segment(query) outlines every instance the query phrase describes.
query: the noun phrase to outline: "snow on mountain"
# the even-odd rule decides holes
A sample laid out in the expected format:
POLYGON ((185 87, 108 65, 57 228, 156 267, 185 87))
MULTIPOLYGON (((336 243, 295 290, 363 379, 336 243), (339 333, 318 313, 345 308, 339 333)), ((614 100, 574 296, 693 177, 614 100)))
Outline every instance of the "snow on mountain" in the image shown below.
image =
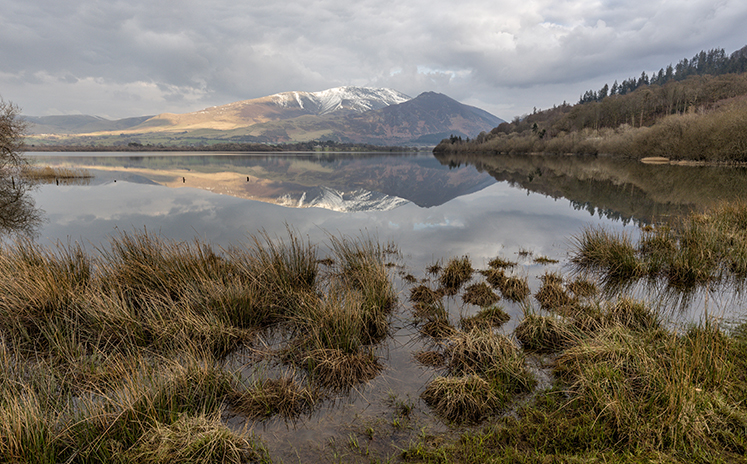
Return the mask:
POLYGON ((349 192, 345 192, 326 187, 318 187, 302 194, 298 199, 289 194, 284 195, 277 199, 277 203, 283 206, 298 208, 316 207, 341 212, 374 211, 389 211, 410 202, 402 198, 381 193, 360 189, 349 192))
POLYGON ((346 109, 358 112, 380 109, 390 105, 399 104, 411 100, 411 97, 392 89, 380 88, 370 88, 346 86, 315 92, 302 92, 298 91, 276 94, 269 97, 279 106, 285 108, 300 108, 321 115, 327 114, 340 109, 346 109))

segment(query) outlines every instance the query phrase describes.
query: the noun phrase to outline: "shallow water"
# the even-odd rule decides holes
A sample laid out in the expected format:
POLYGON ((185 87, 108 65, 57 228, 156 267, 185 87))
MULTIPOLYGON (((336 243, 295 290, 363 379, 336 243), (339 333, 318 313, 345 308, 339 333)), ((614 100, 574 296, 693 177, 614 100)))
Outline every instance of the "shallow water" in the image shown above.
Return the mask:
MULTIPOLYGON (((277 420, 255 424, 234 416, 228 422, 252 430, 267 444, 273 457, 288 462, 306 461, 309 453, 347 453, 345 460, 368 460, 363 445, 385 457, 417 437, 423 426, 431 433, 449 429, 432 417, 418 396, 435 370, 416 365, 411 354, 421 348, 414 336, 406 304, 408 286, 401 277, 409 274, 422 280, 427 265, 468 254, 475 268, 485 268, 490 259, 500 255, 520 263, 517 273, 528 277, 531 287, 537 288, 537 277, 548 271, 564 269, 572 237, 589 225, 601 225, 615 231, 637 234, 637 224, 679 214, 728 196, 743 194, 735 187, 719 190, 706 184, 698 194, 692 180, 693 171, 671 169, 669 185, 661 185, 661 168, 604 159, 474 157, 468 160, 438 159, 430 154, 367 154, 211 155, 143 153, 136 156, 104 153, 70 154, 32 154, 38 164, 87 168, 94 176, 90 181, 40 185, 32 195, 45 220, 37 232, 39 243, 82 242, 89 250, 106 245, 107 239, 120 231, 147 230, 175 240, 191 240, 197 237, 219 248, 239 244, 262 230, 272 237, 287 237, 287 227, 320 246, 324 255, 328 235, 374 236, 382 243, 395 243, 400 251, 392 271, 400 292, 400 308, 393 320, 393 334, 380 350, 386 368, 379 377, 294 423, 277 420), (413 405, 412 417, 399 420, 393 411, 397 401, 413 405), (559 264, 539 265, 532 260, 540 255, 558 260, 559 264), (372 439, 364 432, 370 427, 377 431, 372 439)), ((740 185, 744 171, 706 171, 694 175, 721 184, 740 185)), ((512 320, 502 329, 509 334, 521 318, 520 306, 503 301, 512 320)), ((460 299, 447 302, 453 318, 473 312, 477 308, 463 306, 460 299)))

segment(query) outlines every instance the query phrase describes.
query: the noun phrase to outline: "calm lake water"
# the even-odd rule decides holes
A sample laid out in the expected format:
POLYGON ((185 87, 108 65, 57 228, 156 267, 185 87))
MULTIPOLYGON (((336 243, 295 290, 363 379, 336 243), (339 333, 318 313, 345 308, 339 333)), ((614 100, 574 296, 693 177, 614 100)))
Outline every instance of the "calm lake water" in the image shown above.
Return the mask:
MULTIPOLYGON (((401 278, 408 274, 423 279, 425 267, 437 261, 469 255, 475 268, 485 268, 487 261, 499 255, 521 263, 518 273, 528 277, 532 286, 545 271, 564 270, 572 237, 590 224, 636 235, 640 224, 660 221, 725 200, 747 198, 747 171, 740 168, 657 166, 600 157, 528 156, 473 156, 466 158, 435 157, 428 153, 386 154, 176 154, 46 153, 29 155, 37 164, 87 168, 94 177, 87 182, 42 184, 31 194, 44 219, 38 231, 39 243, 79 241, 92 250, 120 231, 147 230, 174 240, 191 240, 198 237, 218 247, 240 244, 261 230, 273 237, 287 237, 287 227, 325 247, 327 234, 355 236, 368 235, 396 244, 402 252, 393 270, 401 292, 402 311, 394 322, 396 328, 388 346, 381 348, 387 367, 382 375, 349 396, 294 424, 276 422, 243 425, 254 430, 276 456, 288 462, 303 460, 303 453, 320 439, 331 440, 317 447, 331 447, 357 428, 383 418, 391 422, 391 396, 413 402, 421 424, 433 429, 446 427, 433 421, 417 396, 434 372, 412 362, 411 353, 420 348, 413 342, 405 304, 408 287, 401 278), (540 265, 532 260, 539 255, 560 261, 556 264, 540 265)), ((389 446, 405 446, 416 430, 393 430, 389 446)), ((521 318, 521 308, 506 302, 504 306, 513 319, 504 329, 509 333, 521 318)), ((735 302, 720 303, 711 298, 709 305, 726 314, 735 302)), ((453 313, 474 311, 455 300, 449 304, 453 313)))

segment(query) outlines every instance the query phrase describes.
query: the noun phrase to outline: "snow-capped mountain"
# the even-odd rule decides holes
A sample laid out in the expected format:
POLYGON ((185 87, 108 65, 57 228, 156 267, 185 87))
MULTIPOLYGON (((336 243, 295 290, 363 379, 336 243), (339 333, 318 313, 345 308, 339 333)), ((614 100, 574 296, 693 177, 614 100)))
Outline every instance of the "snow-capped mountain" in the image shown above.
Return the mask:
POLYGON ((383 108, 412 100, 409 96, 392 89, 352 87, 340 87, 317 92, 286 92, 256 99, 240 101, 224 105, 212 107, 191 113, 177 114, 166 113, 158 115, 131 129, 149 131, 170 131, 204 129, 223 130, 230 130, 249 127, 253 125, 287 120, 303 116, 318 116, 329 115, 341 110, 351 110, 359 113, 383 108))
POLYGON ((286 92, 269 96, 276 104, 284 108, 298 108, 312 112, 318 115, 322 115, 344 109, 361 112, 380 109, 390 105, 399 104, 411 100, 411 97, 392 89, 382 88, 365 88, 344 86, 317 92, 286 92))
POLYGON ((47 123, 39 128, 52 135, 50 129, 63 130, 63 125, 71 128, 70 134, 88 130, 86 136, 117 137, 129 143, 163 143, 164 134, 177 145, 181 139, 189 139, 189 145, 195 140, 237 143, 264 143, 275 144, 316 141, 386 145, 434 145, 450 135, 474 137, 483 131, 489 131, 504 121, 480 109, 462 104, 444 95, 427 91, 414 98, 390 88, 339 87, 316 92, 291 91, 250 100, 245 100, 183 114, 164 113, 146 120, 134 118, 112 122, 101 132, 94 132, 96 126, 104 127, 101 121, 95 122, 75 120, 65 124, 57 119, 39 122, 47 123))
POLYGON ((277 200, 278 204, 285 206, 299 208, 316 207, 341 212, 372 211, 387 211, 409 203, 406 199, 394 196, 362 189, 346 192, 322 186, 310 189, 297 198, 290 194, 284 195, 277 200))

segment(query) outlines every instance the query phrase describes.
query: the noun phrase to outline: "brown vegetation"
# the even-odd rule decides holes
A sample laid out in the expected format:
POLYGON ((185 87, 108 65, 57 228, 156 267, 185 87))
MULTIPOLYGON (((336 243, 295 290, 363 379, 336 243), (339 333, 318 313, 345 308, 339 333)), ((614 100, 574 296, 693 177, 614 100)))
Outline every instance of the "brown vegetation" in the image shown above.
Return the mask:
POLYGON ((747 162, 747 131, 743 130, 747 123, 747 74, 726 74, 717 76, 694 76, 682 81, 672 81, 662 85, 645 86, 629 94, 608 96, 600 101, 574 105, 565 105, 533 114, 509 124, 505 123, 470 142, 443 141, 434 151, 458 153, 477 151, 501 153, 611 154, 635 158, 658 156, 676 160, 690 160, 712 162, 747 162))

